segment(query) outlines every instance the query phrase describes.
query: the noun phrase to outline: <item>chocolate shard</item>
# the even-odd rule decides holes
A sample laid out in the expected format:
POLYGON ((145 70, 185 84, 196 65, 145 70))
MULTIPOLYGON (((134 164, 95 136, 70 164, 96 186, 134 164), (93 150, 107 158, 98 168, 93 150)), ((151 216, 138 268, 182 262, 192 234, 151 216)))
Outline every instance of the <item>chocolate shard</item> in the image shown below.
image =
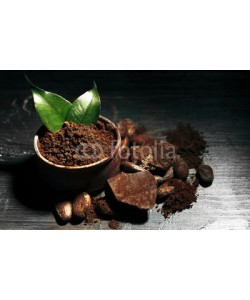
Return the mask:
POLYGON ((172 165, 174 161, 175 157, 175 147, 171 144, 167 142, 163 141, 158 141, 156 139, 154 145, 134 146, 131 147, 131 156, 130 158, 132 162, 150 171, 167 171, 172 165))
POLYGON ((127 174, 122 172, 108 180, 108 185, 115 199, 120 202, 136 207, 140 209, 150 209, 154 207, 156 201, 157 191, 157 187, 156 182, 154 176, 150 172, 146 171, 141 171, 143 172, 131 173, 127 174))

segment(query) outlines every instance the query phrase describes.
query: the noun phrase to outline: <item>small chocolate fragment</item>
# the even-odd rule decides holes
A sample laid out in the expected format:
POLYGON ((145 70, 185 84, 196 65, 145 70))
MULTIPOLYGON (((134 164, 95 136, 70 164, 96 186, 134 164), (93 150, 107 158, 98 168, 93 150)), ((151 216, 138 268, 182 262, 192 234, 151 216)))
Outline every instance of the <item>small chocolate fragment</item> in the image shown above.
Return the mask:
POLYGON ((181 179, 185 181, 187 178, 189 173, 189 169, 188 165, 184 159, 181 159, 177 161, 174 164, 174 174, 176 178, 181 179))
POLYGON ((99 193, 92 196, 93 200, 97 200, 105 198, 105 191, 103 190, 104 191, 100 191, 99 193))
POLYGON ((129 138, 126 136, 123 140, 122 138, 121 147, 122 149, 128 147, 129 147, 129 138))
POLYGON ((163 177, 165 182, 165 179, 169 179, 173 178, 174 174, 174 170, 172 165, 168 170, 163 177))
POLYGON ((120 166, 121 170, 128 173, 133 173, 143 171, 145 171, 145 169, 131 162, 122 162, 120 166))
POLYGON ((97 213, 98 213, 102 216, 108 218, 114 217, 115 213, 111 208, 109 204, 106 199, 101 199, 96 202, 96 207, 95 205, 96 209, 97 213))
POLYGON ((110 228, 111 229, 117 230, 119 227, 119 222, 115 220, 110 220, 108 223, 108 225, 110 228))
POLYGON ((122 172, 108 180, 108 185, 114 197, 117 201, 131 205, 136 207, 140 209, 150 209, 154 207, 156 199, 157 193, 157 186, 154 177, 151 173, 147 171, 132 173, 127 174, 122 172))
POLYGON ((160 176, 156 175, 154 177, 157 183, 157 185, 159 185, 163 183, 168 180, 168 179, 173 178, 173 167, 171 167, 164 176, 160 176))
POLYGON ((214 175, 213 170, 209 165, 201 165, 198 169, 197 173, 197 177, 199 181, 199 182, 203 187, 207 187, 211 185, 214 179, 214 175))
POLYGON ((78 195, 73 202, 73 216, 79 219, 84 219, 86 215, 87 210, 90 208, 91 204, 91 198, 89 194, 85 192, 78 195))
POLYGON ((169 185, 169 182, 167 182, 163 183, 159 188, 158 186, 157 192, 157 196, 160 198, 162 198, 171 194, 174 192, 174 186, 169 185))
POLYGON ((57 215, 60 219, 61 221, 66 222, 70 221, 72 217, 72 203, 69 201, 65 201, 61 202, 58 202, 55 207, 55 210, 57 215))

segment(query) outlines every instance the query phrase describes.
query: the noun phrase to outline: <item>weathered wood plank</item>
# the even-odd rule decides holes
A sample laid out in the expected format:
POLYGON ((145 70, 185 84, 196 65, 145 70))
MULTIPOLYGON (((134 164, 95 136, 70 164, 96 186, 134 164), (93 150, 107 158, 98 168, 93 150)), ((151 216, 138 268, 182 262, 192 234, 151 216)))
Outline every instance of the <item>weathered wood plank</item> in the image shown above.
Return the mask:
MULTIPOLYGON (((195 127, 203 131, 209 145, 209 151, 204 160, 213 166, 215 174, 214 184, 208 189, 199 188, 199 197, 192 209, 177 214, 166 220, 155 210, 150 211, 148 221, 144 224, 137 225, 126 223, 122 224, 123 229, 250 229, 250 182, 249 177, 250 157, 250 85, 250 74, 245 72, 179 72, 114 72, 76 72, 64 73, 56 72, 48 73, 40 72, 30 73, 39 85, 63 94, 73 99, 85 89, 89 88, 90 81, 95 79, 99 84, 103 102, 103 114, 113 119, 115 110, 122 117, 129 117, 144 123, 153 135, 160 137, 163 130, 167 128, 174 128, 178 122, 190 122, 195 127)), ((108 229, 107 222, 103 221, 91 226, 78 225, 74 226, 70 224, 61 227, 57 225, 52 214, 50 202, 54 195, 38 190, 38 196, 33 189, 42 187, 36 182, 37 178, 32 164, 33 148, 33 136, 36 130, 40 126, 40 122, 34 110, 32 101, 22 76, 22 72, 11 73, 0 72, 1 87, 0 104, 0 229, 108 229)))

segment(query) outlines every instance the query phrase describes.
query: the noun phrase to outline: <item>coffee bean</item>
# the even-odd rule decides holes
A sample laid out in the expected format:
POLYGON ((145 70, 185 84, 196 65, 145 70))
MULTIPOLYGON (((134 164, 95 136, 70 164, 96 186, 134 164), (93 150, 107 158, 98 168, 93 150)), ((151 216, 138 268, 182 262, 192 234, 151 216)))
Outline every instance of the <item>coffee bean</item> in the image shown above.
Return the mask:
POLYGON ((65 201, 61 202, 58 202, 55 207, 55 210, 57 215, 60 219, 61 221, 66 222, 70 221, 72 217, 72 203, 69 201, 65 201))
POLYGON ((208 165, 201 165, 198 169, 197 173, 197 177, 199 181, 199 182, 203 187, 207 187, 211 185, 214 179, 213 169, 208 165))
POLYGON ((73 202, 73 216, 79 219, 84 219, 86 215, 86 210, 90 208, 91 204, 91 198, 89 194, 85 192, 78 195, 73 202))
POLYGON ((181 179, 185 181, 187 179, 189 172, 189 168, 185 160, 183 159, 181 159, 177 161, 174 164, 174 174, 176 178, 181 179))

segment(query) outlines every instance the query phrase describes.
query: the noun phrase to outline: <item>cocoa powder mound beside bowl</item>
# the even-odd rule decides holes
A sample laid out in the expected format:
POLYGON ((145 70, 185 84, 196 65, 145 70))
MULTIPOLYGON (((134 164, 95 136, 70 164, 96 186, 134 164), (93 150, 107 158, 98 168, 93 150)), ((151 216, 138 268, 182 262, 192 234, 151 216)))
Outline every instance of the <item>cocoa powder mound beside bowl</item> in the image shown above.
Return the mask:
POLYGON ((51 162, 59 165, 70 166, 81 166, 90 164, 109 157, 111 155, 112 147, 116 141, 113 133, 104 127, 106 126, 99 121, 96 125, 88 125, 78 124, 71 122, 65 122, 61 130, 54 133, 47 131, 41 136, 39 138, 39 143, 38 145, 41 155, 51 162))
POLYGON ((177 146, 177 152, 188 164, 189 168, 193 168, 197 169, 202 163, 203 159, 202 157, 206 150, 207 144, 202 135, 199 131, 192 128, 190 124, 184 124, 180 123, 175 130, 169 130, 162 133, 168 137, 166 137, 167 141, 177 146))
POLYGON ((174 187, 174 191, 164 199, 164 202, 161 211, 164 217, 167 218, 173 214, 177 212, 180 212, 184 210, 184 209, 188 209, 192 207, 192 202, 196 202, 197 198, 196 191, 197 191, 197 187, 196 185, 192 185, 179 179, 168 179, 164 184, 167 182, 168 185, 174 187))

